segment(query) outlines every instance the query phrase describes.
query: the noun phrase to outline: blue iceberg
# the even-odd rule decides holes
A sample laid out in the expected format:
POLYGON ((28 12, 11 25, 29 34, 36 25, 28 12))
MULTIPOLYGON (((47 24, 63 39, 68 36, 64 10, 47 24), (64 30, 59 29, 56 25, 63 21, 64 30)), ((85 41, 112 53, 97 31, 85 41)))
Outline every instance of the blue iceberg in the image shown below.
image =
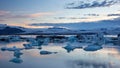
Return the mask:
POLYGON ((11 47, 13 48, 2 47, 1 50, 4 51, 14 51, 19 50, 23 50, 25 48, 18 48, 15 46, 11 47))
POLYGON ((54 54, 58 53, 56 52, 45 51, 40 51, 40 54, 43 55, 54 54))
POLYGON ((103 47, 99 45, 89 45, 83 49, 86 51, 96 51, 102 49, 103 47))
POLYGON ((23 60, 19 58, 14 58, 12 59, 8 62, 18 63, 18 64, 23 62, 23 60))

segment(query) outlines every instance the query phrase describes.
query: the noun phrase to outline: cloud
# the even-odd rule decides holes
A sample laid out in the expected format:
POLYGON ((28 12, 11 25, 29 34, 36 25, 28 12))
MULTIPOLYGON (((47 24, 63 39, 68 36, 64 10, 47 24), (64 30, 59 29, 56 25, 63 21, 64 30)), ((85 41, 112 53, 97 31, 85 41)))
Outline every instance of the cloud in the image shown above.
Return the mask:
POLYGON ((44 16, 53 15, 55 13, 49 12, 42 12, 40 13, 36 13, 28 15, 28 17, 37 17, 44 16))
POLYGON ((92 22, 76 22, 62 23, 37 23, 29 24, 29 26, 51 26, 62 27, 74 29, 90 29, 103 28, 107 28, 116 27, 114 28, 120 27, 120 22, 119 24, 120 20, 120 17, 116 18, 107 20, 96 21, 92 22), (114 26, 113 27, 113 25, 114 25, 114 26))
POLYGON ((82 9, 89 8, 102 7, 108 7, 118 3, 120 3, 120 0, 104 0, 100 2, 100 0, 98 1, 99 0, 95 0, 91 2, 92 1, 82 0, 84 1, 79 1, 67 4, 67 7, 65 8, 70 9, 82 9))
POLYGON ((4 11, 0 10, 0 17, 3 18, 35 18, 39 17, 52 15, 56 13, 50 12, 42 12, 30 14, 16 14, 12 13, 9 11, 4 11))
POLYGON ((4 20, 0 19, 0 22, 7 21, 5 20, 4 20))
POLYGON ((10 12, 8 11, 0 10, 0 22, 8 21, 6 20, 7 19, 3 17, 9 16, 10 12))
POLYGON ((10 13, 11 12, 7 11, 0 10, 0 16, 2 16, 6 15, 10 13))
POLYGON ((55 19, 90 19, 87 17, 55 17, 55 19))
POLYGON ((120 14, 109 14, 106 16, 120 16, 120 14))
POLYGON ((55 13, 49 12, 42 12, 38 13, 28 14, 18 15, 20 14, 16 15, 12 15, 11 18, 35 18, 45 16, 53 15, 55 13))
POLYGON ((84 16, 101 16, 98 14, 84 14, 84 16))

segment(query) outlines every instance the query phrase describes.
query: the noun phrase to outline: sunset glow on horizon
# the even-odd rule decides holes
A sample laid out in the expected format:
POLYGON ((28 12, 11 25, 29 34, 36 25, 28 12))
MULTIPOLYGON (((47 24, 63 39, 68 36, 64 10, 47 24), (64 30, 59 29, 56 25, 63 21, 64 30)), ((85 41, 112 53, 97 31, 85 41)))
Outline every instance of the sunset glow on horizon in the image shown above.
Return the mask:
POLYGON ((28 25, 28 24, 41 23, 70 23, 79 22, 77 23, 84 22, 89 22, 96 21, 107 20, 116 18, 120 17, 120 7, 119 5, 120 1, 118 0, 99 0, 101 1, 93 0, 89 1, 85 0, 84 1, 80 0, 47 0, 0 0, 0 24, 16 25, 14 26, 21 25, 19 26, 34 28, 34 27, 28 25), (83 2, 82 4, 80 3, 83 2), (87 4, 89 5, 86 5, 87 4))

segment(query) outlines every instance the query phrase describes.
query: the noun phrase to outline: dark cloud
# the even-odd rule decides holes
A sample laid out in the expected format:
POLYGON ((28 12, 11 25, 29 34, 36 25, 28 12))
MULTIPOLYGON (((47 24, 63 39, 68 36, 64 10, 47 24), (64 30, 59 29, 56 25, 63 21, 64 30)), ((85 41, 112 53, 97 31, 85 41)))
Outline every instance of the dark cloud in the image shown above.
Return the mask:
POLYGON ((84 16, 101 16, 98 14, 84 14, 84 16))
POLYGON ((107 7, 115 4, 120 3, 120 0, 104 0, 100 2, 97 0, 91 2, 87 2, 86 4, 85 0, 77 2, 75 2, 67 4, 67 7, 65 8, 70 9, 80 9, 89 8, 102 7, 107 7))
POLYGON ((120 14, 109 14, 106 16, 120 16, 120 14))
POLYGON ((55 19, 66 19, 66 17, 55 17, 55 19))

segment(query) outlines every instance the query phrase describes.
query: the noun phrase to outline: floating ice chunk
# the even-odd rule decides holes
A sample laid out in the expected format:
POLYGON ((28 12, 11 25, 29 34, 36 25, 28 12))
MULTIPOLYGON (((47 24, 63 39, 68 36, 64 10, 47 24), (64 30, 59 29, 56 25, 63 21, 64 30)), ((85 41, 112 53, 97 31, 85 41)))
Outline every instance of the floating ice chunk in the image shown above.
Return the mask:
POLYGON ((22 45, 26 48, 24 49, 32 49, 33 48, 31 44, 24 44, 22 45))
POLYGON ((58 52, 54 52, 46 51, 40 51, 40 54, 43 55, 52 54, 56 54, 58 52))
POLYGON ((40 47, 36 48, 40 50, 41 49, 42 49, 41 45, 40 47))
MULTIPOLYGON (((34 49, 36 45, 28 44, 24 44, 22 45, 26 48, 24 49, 34 49)), ((40 46, 36 46, 39 48, 37 49, 42 49, 42 47, 40 46)))
POLYGON ((2 47, 1 49, 2 51, 6 51, 8 49, 6 47, 2 47))
POLYGON ((67 50, 68 53, 74 50, 75 48, 75 47, 67 45, 68 46, 62 47, 67 50))
POLYGON ((35 46, 40 46, 40 44, 39 40, 36 40, 32 38, 30 38, 26 40, 28 41, 30 45, 35 46))
POLYGON ((68 41, 71 43, 75 42, 77 39, 75 36, 72 36, 68 38, 68 41))
POLYGON ((14 50, 14 55, 16 58, 20 58, 21 54, 22 55, 24 54, 22 53, 18 50, 16 50, 15 52, 14 50))
POLYGON ((94 45, 89 45, 83 49, 86 51, 95 51, 99 50, 103 48, 102 46, 94 45))
POLYGON ((51 41, 50 40, 49 38, 45 38, 43 44, 44 45, 49 45, 47 44, 51 41))
POLYGON ((10 51, 14 51, 19 50, 23 50, 25 48, 18 48, 15 46, 11 47, 13 48, 2 47, 1 50, 3 51, 7 51, 5 50, 10 51))
POLYGON ((8 36, 10 42, 11 41, 15 41, 13 42, 17 41, 21 41, 21 37, 20 36, 16 36, 12 35, 13 36, 8 36))
POLYGON ((9 61, 9 62, 18 63, 22 63, 24 61, 22 59, 18 58, 14 58, 9 61))
POLYGON ((77 45, 80 43, 75 42, 73 43, 67 43, 67 46, 63 47, 63 48, 67 50, 68 53, 72 51, 77 48, 84 48, 80 45, 77 45))
POLYGON ((35 46, 39 46, 38 42, 36 41, 32 42, 31 41, 30 45, 35 46))

